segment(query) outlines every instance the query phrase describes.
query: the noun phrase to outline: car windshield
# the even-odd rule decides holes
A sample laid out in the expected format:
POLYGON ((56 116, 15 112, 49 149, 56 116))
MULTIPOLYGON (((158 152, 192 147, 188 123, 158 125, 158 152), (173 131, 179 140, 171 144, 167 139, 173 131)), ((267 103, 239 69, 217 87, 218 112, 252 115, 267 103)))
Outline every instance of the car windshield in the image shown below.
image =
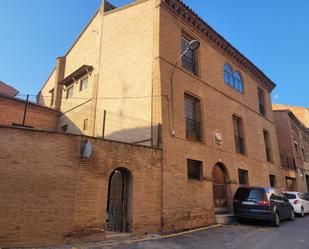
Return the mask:
POLYGON ((296 199, 296 197, 297 199, 296 194, 284 193, 285 196, 289 199, 296 199))
POLYGON ((239 188, 236 193, 235 195, 235 199, 239 199, 240 201, 245 200, 262 200, 266 198, 265 192, 263 189, 257 188, 251 188, 253 189, 247 188, 239 188))

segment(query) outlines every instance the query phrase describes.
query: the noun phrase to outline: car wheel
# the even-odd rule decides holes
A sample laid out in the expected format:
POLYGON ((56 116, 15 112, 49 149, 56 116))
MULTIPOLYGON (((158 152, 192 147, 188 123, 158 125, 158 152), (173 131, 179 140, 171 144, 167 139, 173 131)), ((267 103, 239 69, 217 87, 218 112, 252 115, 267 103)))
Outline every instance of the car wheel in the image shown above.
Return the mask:
POLYGON ((276 212, 273 218, 273 226, 275 227, 279 227, 280 225, 280 217, 278 212, 276 212))
POLYGON ((301 208, 301 212, 300 216, 303 217, 305 216, 304 210, 305 209, 301 208))
POLYGON ((293 221, 295 220, 295 213, 293 209, 292 208, 290 216, 290 220, 293 221))

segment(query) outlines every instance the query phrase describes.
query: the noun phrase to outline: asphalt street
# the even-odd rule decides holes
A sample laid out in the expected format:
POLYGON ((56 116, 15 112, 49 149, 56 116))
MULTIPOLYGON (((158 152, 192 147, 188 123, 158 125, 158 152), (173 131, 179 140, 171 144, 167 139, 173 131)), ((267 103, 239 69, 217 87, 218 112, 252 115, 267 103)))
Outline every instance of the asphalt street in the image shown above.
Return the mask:
POLYGON ((204 249, 202 248, 209 249, 309 249, 309 214, 304 218, 298 218, 294 221, 282 221, 281 226, 277 228, 272 227, 263 221, 242 223, 233 225, 227 225, 194 232, 188 232, 184 234, 172 235, 172 237, 163 237, 159 236, 141 241, 131 240, 130 239, 117 242, 110 243, 106 241, 91 243, 86 243, 74 245, 68 245, 60 247, 43 247, 50 249, 204 249))
POLYGON ((294 222, 290 221, 284 221, 279 228, 270 227, 263 222, 257 222, 243 223, 235 225, 228 225, 211 229, 168 238, 162 238, 155 240, 146 241, 129 244, 124 244, 106 247, 92 247, 92 249, 110 248, 113 249, 200 249, 204 248, 211 249, 309 249, 309 215, 304 218, 297 218, 294 222))

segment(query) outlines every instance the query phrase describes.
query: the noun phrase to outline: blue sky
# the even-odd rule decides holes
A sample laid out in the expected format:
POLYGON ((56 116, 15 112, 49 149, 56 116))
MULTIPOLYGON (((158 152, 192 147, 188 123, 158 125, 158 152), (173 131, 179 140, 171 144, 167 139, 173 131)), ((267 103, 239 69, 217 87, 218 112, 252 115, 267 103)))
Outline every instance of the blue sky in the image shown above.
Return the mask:
MULTIPOLYGON (((286 0, 261 0, 257 1, 237 0, 233 1, 227 0, 184 0, 188 5, 256 65, 278 85, 273 94, 273 103, 280 103, 305 106, 309 107, 309 72, 307 62, 309 51, 307 47, 309 43, 309 1, 305 0, 290 1, 286 0)), ((63 55, 74 41, 98 8, 101 0, 0 0, 1 7, 0 24, 0 79, 15 87, 23 94, 36 94, 54 66, 56 57, 63 55)), ((130 0, 115 0, 110 1, 117 6, 130 2, 130 0)))

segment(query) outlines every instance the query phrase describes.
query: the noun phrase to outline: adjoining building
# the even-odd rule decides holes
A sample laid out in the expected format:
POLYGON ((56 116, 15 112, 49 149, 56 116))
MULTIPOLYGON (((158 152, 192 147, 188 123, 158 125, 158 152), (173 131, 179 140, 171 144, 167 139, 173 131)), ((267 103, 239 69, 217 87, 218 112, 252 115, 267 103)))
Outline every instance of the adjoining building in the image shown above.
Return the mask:
POLYGON ((273 104, 272 106, 273 110, 288 110, 292 111, 295 116, 309 129, 309 108, 304 107, 300 106, 296 106, 280 104, 273 104))
POLYGON ((215 222, 214 214, 231 213, 233 192, 240 185, 270 186, 284 188, 285 184, 280 175, 280 158, 270 95, 275 85, 266 75, 180 0, 139 0, 118 8, 102 6, 94 16, 77 40, 65 55, 58 58, 54 69, 38 95, 39 102, 63 112, 59 120, 58 130, 140 144, 162 147, 162 188, 163 198, 161 224, 163 231, 168 231, 200 226, 215 222), (195 48, 188 48, 195 39, 195 48))
POLYGON ((17 97, 18 91, 14 88, 0 81, 0 125, 19 126, 31 128, 51 130, 57 130, 58 126, 58 118, 60 113, 54 109, 46 107, 30 101, 22 99, 17 97))
POLYGON ((2 81, 0 81, 0 94, 3 95, 14 97, 19 93, 16 89, 2 81))
POLYGON ((291 110, 274 110, 274 117, 279 145, 279 149, 281 157, 282 174, 285 179, 286 189, 292 191, 296 191, 309 192, 309 133, 308 129, 296 116, 291 110))

